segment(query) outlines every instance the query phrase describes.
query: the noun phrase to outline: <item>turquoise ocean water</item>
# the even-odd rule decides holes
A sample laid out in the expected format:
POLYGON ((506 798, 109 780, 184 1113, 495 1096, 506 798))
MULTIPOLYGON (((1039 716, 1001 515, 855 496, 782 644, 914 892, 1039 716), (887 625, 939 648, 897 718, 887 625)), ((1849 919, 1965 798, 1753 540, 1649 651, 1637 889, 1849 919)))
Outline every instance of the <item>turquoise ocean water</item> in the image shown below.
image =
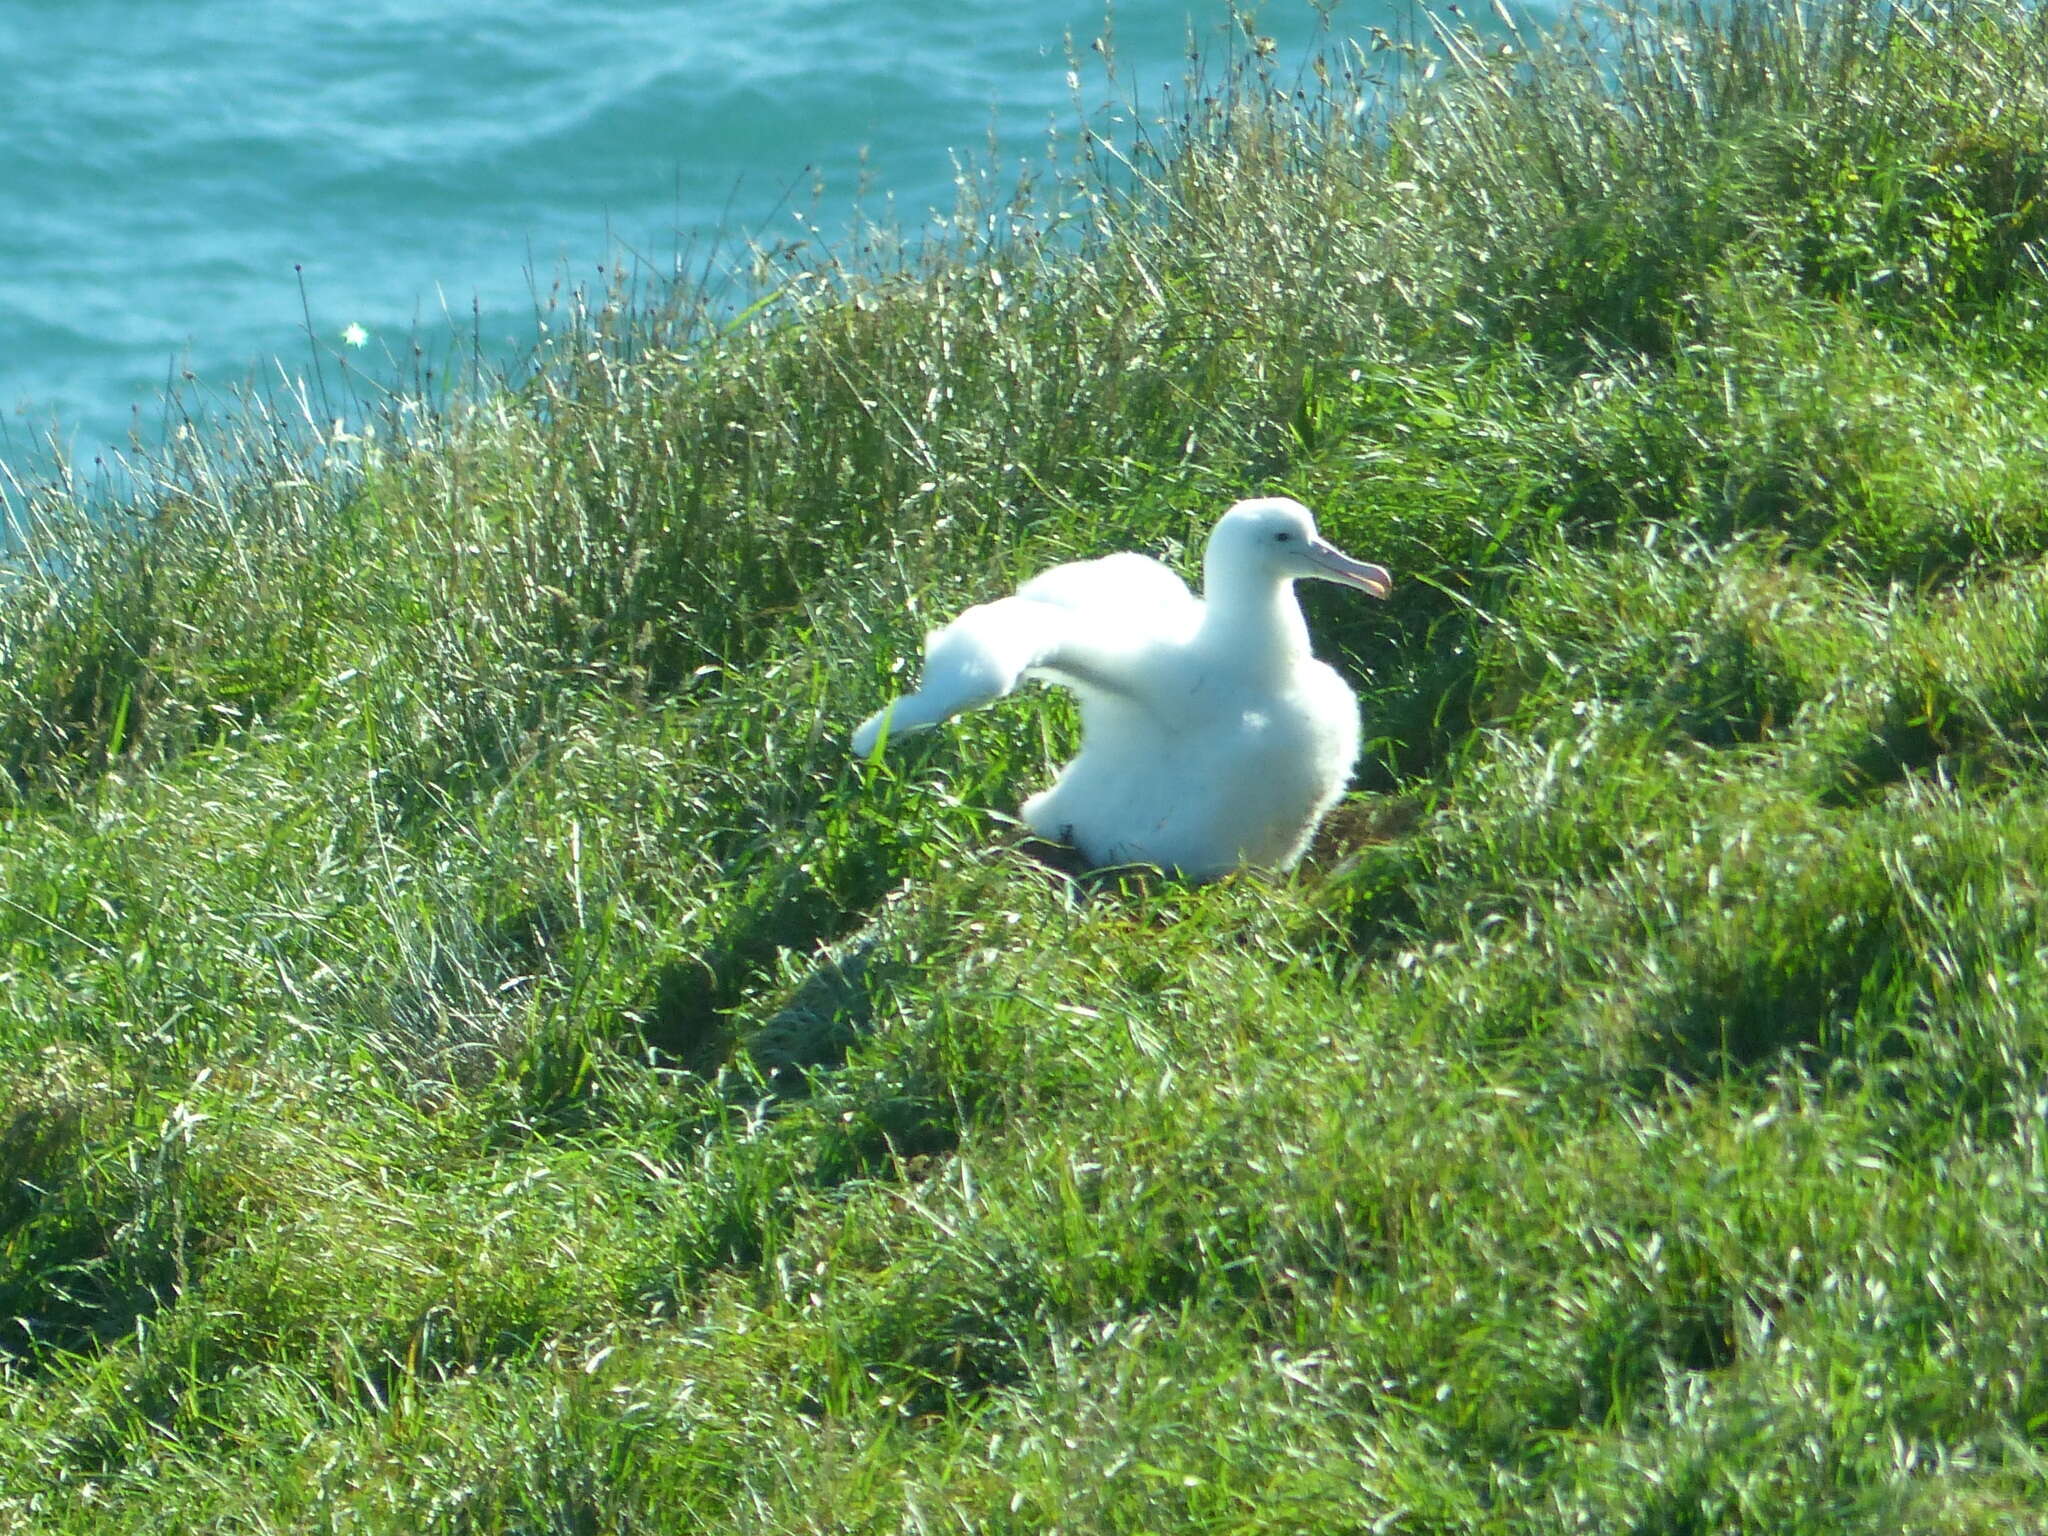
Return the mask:
MULTIPOLYGON (((839 223, 855 202, 911 231, 950 203, 957 155, 1007 169, 1045 160, 1048 128, 1075 124, 1070 48, 1081 57, 1083 106, 1110 99, 1092 44, 1106 29, 1098 0, 382 0, 19 0, 0 8, 0 132, 0 457, 16 464, 45 455, 52 436, 77 460, 161 431, 163 388, 175 378, 200 403, 306 371, 314 342, 375 372, 411 355, 411 340, 481 336, 495 356, 518 356, 533 336, 536 290, 593 280, 606 262, 658 273, 712 245, 787 235, 798 211, 839 223)), ((1185 74, 1190 38, 1219 59, 1232 15, 1222 0, 1121 0, 1109 18, 1121 93, 1142 105, 1185 74)), ((1302 57, 1325 23, 1309 0, 1270 0, 1252 14, 1281 62, 1302 57)), ((1405 0, 1347 0, 1327 12, 1340 38, 1412 13, 1405 0)))

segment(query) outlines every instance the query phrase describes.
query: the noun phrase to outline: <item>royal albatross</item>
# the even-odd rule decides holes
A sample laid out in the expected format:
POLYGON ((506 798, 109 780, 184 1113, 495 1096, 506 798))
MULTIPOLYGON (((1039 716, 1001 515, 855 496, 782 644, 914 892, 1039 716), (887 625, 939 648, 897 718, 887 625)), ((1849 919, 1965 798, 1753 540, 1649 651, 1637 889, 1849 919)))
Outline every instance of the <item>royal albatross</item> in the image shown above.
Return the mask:
POLYGON ((863 721, 851 739, 857 755, 1008 694, 1028 677, 1062 685, 1077 695, 1082 723, 1082 748, 1048 789, 1025 801, 1022 818, 1038 836, 1074 845, 1091 865, 1151 864, 1200 881, 1243 867, 1287 870, 1302 856, 1319 822, 1346 787, 1361 745, 1358 700, 1338 672, 1315 658, 1292 584, 1299 578, 1329 579, 1384 598, 1392 582, 1383 567, 1353 559, 1319 536, 1310 510, 1289 498, 1239 501, 1217 522, 1206 547, 1202 599, 1159 562, 1131 552, 1057 566, 1032 579, 1010 597, 973 607, 927 637, 921 687, 863 721))

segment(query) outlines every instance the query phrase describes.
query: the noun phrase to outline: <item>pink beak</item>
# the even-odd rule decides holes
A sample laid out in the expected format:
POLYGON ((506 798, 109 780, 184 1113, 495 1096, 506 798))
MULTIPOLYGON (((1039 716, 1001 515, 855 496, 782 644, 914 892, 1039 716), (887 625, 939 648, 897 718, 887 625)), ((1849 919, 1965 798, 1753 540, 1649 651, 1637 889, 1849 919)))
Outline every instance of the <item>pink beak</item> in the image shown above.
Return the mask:
POLYGON ((1355 560, 1325 540, 1317 537, 1309 543, 1306 553, 1317 569, 1313 574, 1320 578, 1359 588, 1376 597, 1385 598, 1391 593, 1391 576, 1385 568, 1372 563, 1355 560))

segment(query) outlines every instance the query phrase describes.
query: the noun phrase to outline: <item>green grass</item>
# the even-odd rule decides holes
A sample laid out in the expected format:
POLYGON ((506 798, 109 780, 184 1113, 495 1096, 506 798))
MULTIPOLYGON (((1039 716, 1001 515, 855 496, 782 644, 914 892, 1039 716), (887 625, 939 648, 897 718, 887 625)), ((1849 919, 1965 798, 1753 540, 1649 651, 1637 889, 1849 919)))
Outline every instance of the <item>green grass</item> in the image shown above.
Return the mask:
POLYGON ((1303 90, 1222 58, 1177 115, 1120 144, 1082 139, 1072 181, 992 201, 971 182, 947 237, 889 268, 762 256, 762 304, 735 321, 688 289, 557 314, 559 345, 529 381, 306 449, 271 421, 176 438, 120 509, 15 488, 0 609, 0 1531, 1301 1531, 1983 1533, 2048 1529, 2048 386, 2048 23, 2023 6, 1738 4, 1582 14, 1546 40, 1494 28, 1333 50, 1303 90), (1137 546, 1188 565, 1224 504, 1262 489, 1303 496, 1339 542, 1397 573, 1388 605, 1307 593, 1319 643, 1360 685, 1371 742, 1358 793, 1298 875, 1076 891, 1013 849, 1003 822, 1072 737, 1063 708, 1005 705, 866 764, 844 746, 934 620, 1057 559, 1137 546))

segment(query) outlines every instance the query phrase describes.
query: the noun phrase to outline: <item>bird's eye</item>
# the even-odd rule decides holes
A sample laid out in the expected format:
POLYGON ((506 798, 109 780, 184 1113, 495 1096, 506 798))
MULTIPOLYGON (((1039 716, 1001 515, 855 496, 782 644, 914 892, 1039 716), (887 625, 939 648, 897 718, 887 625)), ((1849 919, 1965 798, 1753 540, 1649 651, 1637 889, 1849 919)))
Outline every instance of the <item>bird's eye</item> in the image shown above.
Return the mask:
POLYGON ((1279 531, 1274 536, 1275 542, 1283 543, 1290 542, 1292 538, 1292 533, 1285 531, 1279 531))

